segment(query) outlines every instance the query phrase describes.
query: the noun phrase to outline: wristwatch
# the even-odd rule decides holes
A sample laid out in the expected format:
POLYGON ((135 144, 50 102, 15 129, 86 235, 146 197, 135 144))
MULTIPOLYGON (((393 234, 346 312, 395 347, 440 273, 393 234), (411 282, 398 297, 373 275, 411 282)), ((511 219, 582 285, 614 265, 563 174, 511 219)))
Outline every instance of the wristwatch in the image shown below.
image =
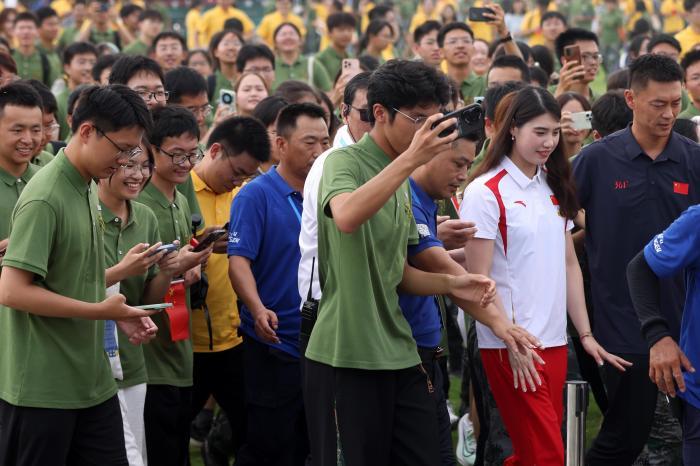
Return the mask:
POLYGON ((501 40, 501 42, 509 42, 513 40, 513 38, 510 32, 508 32, 501 40))

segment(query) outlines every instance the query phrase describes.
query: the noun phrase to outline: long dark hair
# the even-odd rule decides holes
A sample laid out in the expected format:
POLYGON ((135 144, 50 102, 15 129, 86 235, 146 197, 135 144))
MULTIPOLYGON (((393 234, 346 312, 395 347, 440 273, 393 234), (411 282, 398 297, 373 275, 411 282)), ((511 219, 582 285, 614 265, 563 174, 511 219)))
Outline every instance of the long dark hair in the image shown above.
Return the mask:
POLYGON ((358 48, 360 52, 364 52, 367 47, 369 43, 370 36, 377 36, 383 29, 388 27, 393 37, 394 32, 394 28, 389 22, 382 20, 372 20, 367 27, 365 34, 361 37, 358 48))
MULTIPOLYGON (((546 90, 538 87, 528 86, 517 93, 506 112, 502 122, 492 140, 484 160, 475 170, 471 176, 471 180, 493 169, 499 165, 503 157, 511 155, 513 148, 513 142, 510 130, 515 127, 521 127, 533 119, 545 114, 550 114, 558 121, 561 117, 560 107, 554 97, 546 90)), ((577 214, 579 210, 570 164, 562 150, 562 137, 545 164, 548 184, 552 190, 558 202, 560 214, 566 218, 573 219, 577 214)))

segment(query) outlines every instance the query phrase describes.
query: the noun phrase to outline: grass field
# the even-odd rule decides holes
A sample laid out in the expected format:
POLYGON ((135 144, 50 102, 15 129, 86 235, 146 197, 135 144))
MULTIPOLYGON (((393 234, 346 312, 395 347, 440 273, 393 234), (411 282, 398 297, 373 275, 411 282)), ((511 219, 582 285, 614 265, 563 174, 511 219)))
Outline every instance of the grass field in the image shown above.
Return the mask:
MULTIPOLYGON (((602 418, 601 414, 592 396, 589 396, 589 406, 586 425, 586 444, 588 446, 598 432, 602 418)), ((458 407, 460 403, 459 397, 460 381, 457 377, 452 377, 450 389, 450 396, 453 406, 458 407)), ((191 447, 190 452, 191 466, 204 466, 201 456, 199 448, 191 447)), ((457 442, 457 431, 453 431, 453 443, 456 448, 457 442)))

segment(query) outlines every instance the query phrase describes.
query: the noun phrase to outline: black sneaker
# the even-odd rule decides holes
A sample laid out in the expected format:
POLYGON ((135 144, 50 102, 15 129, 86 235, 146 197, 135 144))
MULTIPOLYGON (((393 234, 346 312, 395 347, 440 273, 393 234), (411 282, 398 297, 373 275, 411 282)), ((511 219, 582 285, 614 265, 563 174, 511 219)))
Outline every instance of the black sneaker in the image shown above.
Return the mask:
POLYGON ((209 433, 210 432, 213 420, 213 411, 209 409, 202 409, 191 423, 190 432, 190 437, 191 441, 190 443, 196 446, 201 446, 209 433))

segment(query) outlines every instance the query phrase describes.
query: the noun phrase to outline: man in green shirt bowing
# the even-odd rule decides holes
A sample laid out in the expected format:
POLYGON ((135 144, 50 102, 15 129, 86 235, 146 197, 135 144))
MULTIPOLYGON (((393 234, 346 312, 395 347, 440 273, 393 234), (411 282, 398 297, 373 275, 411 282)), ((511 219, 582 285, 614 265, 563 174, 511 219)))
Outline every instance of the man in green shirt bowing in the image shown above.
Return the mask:
POLYGON ((133 91, 123 86, 94 87, 84 92, 73 113, 72 126, 74 136, 51 163, 37 173, 22 192, 12 215, 9 243, 0 278, 0 444, 0 465, 71 464, 127 465, 121 417, 116 387, 103 346, 103 319, 114 319, 134 344, 152 339, 156 329, 146 311, 127 306, 121 294, 105 299, 106 288, 103 228, 99 214, 95 178, 107 178, 139 152, 144 131, 151 126, 151 119, 143 100, 133 91))

